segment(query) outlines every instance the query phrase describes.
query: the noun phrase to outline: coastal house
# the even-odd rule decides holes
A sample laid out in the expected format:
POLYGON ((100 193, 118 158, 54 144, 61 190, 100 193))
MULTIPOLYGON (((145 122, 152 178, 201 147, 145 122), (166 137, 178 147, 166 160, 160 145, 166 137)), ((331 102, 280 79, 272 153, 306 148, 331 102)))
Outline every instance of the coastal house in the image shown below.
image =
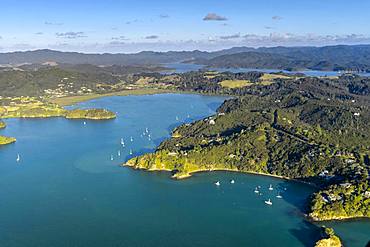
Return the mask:
POLYGON ((323 195, 321 195, 322 200, 326 203, 329 203, 330 202, 327 195, 325 194, 323 195))
POLYGON ((320 178, 321 177, 327 177, 329 173, 329 171, 325 170, 319 173, 320 178))
POLYGON ((365 191, 364 193, 364 197, 369 198, 370 198, 370 191, 365 191))
POLYGON ((348 183, 341 183, 340 186, 348 189, 349 188, 350 188, 352 184, 347 182, 348 183))
POLYGON ((328 200, 331 202, 337 201, 342 199, 343 198, 339 195, 331 194, 328 195, 328 200))

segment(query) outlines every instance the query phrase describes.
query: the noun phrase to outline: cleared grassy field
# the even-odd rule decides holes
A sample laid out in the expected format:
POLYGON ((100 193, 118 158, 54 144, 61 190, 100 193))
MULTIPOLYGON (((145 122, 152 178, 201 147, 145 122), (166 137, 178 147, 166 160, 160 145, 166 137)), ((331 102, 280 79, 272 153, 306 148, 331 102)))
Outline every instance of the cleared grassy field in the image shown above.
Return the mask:
POLYGON ((275 79, 287 79, 291 77, 289 77, 284 75, 274 74, 264 74, 260 79, 263 81, 273 81, 275 79))
POLYGON ((272 74, 265 74, 259 79, 261 80, 260 84, 263 85, 272 85, 270 84, 274 83, 274 79, 287 79, 291 77, 289 77, 284 75, 272 74))
POLYGON ((239 88, 252 85, 254 84, 246 80, 225 80, 220 83, 222 87, 231 88, 239 88))
POLYGON ((49 102, 57 104, 61 106, 66 106, 75 104, 81 102, 87 101, 93 99, 110 96, 121 96, 136 95, 157 94, 164 93, 168 93, 172 92, 171 90, 157 89, 137 89, 133 90, 127 90, 116 92, 104 94, 90 94, 78 96, 70 96, 58 98, 50 99, 49 102))
POLYGON ((288 79, 289 77, 284 75, 272 74, 265 74, 260 78, 260 82, 254 83, 249 82, 251 81, 245 80, 225 80, 220 83, 223 87, 228 88, 240 88, 253 85, 269 85, 273 83, 274 83, 274 79, 288 79))

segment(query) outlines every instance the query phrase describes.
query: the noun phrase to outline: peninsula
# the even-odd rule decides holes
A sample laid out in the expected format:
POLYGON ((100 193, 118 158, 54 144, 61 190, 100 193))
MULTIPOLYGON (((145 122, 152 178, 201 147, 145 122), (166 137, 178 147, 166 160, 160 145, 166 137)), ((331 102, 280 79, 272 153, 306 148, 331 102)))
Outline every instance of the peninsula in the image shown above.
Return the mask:
MULTIPOLYGON (((280 77, 273 78, 270 83, 262 83, 263 76, 251 73, 242 75, 251 81, 252 76, 256 76, 253 83, 237 87, 226 87, 216 83, 202 84, 205 86, 199 87, 199 80, 197 85, 186 84, 186 88, 204 92, 221 92, 235 97, 224 102, 215 115, 193 123, 180 126, 173 131, 172 138, 161 143, 155 152, 130 159, 124 165, 138 169, 171 171, 175 179, 190 177, 193 172, 222 170, 256 173, 277 176, 312 183, 323 190, 313 195, 311 208, 309 214, 313 220, 327 220, 358 217, 368 217, 370 213, 369 201, 370 191, 368 184, 369 175, 370 119, 370 92, 366 89, 370 83, 369 79, 350 75, 344 75, 338 78, 280 77)), ((225 81, 216 74, 211 77, 213 81, 225 81)))

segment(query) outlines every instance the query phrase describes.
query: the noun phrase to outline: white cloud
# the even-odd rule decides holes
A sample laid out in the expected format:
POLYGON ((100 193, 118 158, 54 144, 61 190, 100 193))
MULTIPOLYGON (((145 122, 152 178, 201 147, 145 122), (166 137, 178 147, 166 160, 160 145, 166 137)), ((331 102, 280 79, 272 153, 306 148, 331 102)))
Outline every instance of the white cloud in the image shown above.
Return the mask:
POLYGON ((198 50, 211 51, 240 46, 259 47, 264 46, 268 47, 275 46, 318 46, 344 44, 363 44, 370 43, 370 36, 367 36, 359 34, 337 35, 300 34, 286 33, 278 33, 276 32, 265 35, 255 34, 233 34, 221 36, 205 36, 201 39, 196 40, 192 39, 184 40, 172 40, 150 39, 139 42, 113 39, 107 42, 90 42, 85 39, 61 39, 62 42, 39 44, 31 44, 21 43, 14 45, 10 45, 2 44, 3 51, 29 50, 34 49, 42 49, 46 48, 64 51, 77 51, 81 52, 94 53, 98 52, 103 53, 107 52, 114 53, 128 53, 139 52, 144 50, 159 51, 167 51, 172 50, 176 51, 185 50, 198 50))
POLYGON ((45 25, 60 26, 64 24, 59 22, 54 22, 46 21, 44 23, 45 25))
POLYGON ((370 37, 362 35, 355 34, 341 35, 330 35, 306 34, 300 35, 289 33, 270 33, 269 35, 265 35, 247 34, 243 36, 245 42, 249 44, 258 45, 267 45, 271 46, 276 45, 315 45, 338 44, 342 44, 365 43, 370 42, 370 37))
POLYGON ((223 40, 237 39, 241 37, 240 33, 236 34, 229 35, 221 36, 219 38, 223 40))
POLYGON ((213 13, 209 13, 202 19, 205 21, 227 21, 228 19, 226 17, 218 15, 219 14, 213 13))
POLYGON ((124 41, 129 40, 126 36, 120 35, 122 36, 114 37, 110 38, 113 40, 120 41, 124 41))
POLYGON ((272 19, 276 21, 278 21, 283 19, 283 17, 279 16, 275 15, 277 16, 272 16, 272 19))
POLYGON ((145 39, 157 39, 160 37, 157 35, 148 35, 150 36, 146 36, 145 39))
POLYGON ((85 32, 80 31, 78 32, 70 32, 60 33, 56 33, 56 36, 60 38, 74 39, 78 38, 82 38, 87 37, 84 33, 85 32))

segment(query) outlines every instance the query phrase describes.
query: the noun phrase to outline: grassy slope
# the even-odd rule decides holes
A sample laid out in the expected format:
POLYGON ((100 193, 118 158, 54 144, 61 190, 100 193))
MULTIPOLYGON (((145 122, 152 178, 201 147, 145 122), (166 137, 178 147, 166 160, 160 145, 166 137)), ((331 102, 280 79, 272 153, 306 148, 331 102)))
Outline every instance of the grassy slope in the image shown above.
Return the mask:
POLYGON ((114 96, 120 96, 137 95, 156 94, 173 92, 170 90, 154 89, 148 88, 148 89, 126 90, 118 92, 103 94, 91 94, 79 96, 73 96, 57 98, 49 99, 50 102, 53 103, 57 104, 61 106, 66 106, 75 104, 86 101, 103 97, 114 96))

